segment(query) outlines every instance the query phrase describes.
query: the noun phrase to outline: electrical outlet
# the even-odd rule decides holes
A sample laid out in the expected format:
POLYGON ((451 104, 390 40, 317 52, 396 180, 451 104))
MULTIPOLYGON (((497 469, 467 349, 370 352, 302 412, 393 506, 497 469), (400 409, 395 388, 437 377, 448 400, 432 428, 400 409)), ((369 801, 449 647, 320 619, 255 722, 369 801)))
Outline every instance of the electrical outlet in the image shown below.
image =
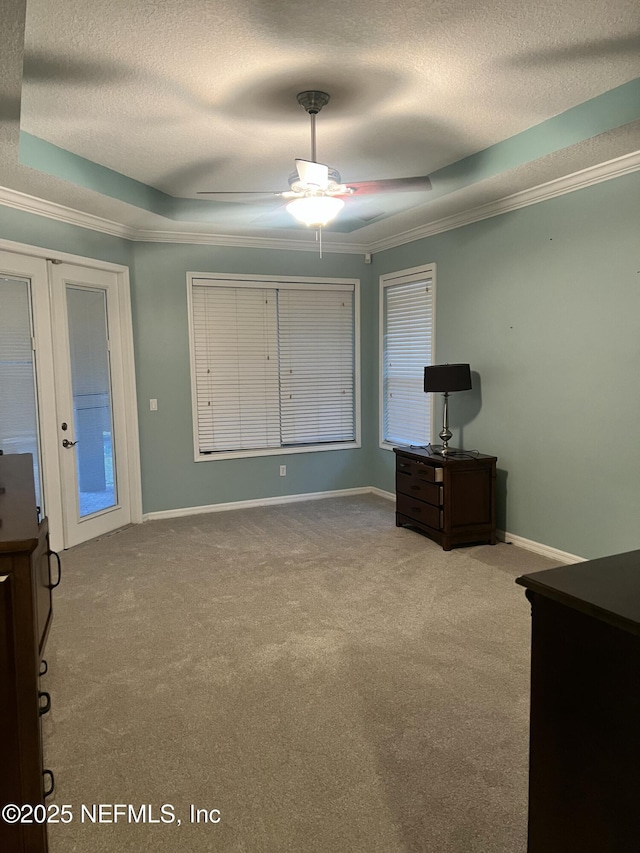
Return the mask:
POLYGON ((158 407, 157 403, 157 399, 150 399, 150 411, 157 411, 158 407))
POLYGON ((280 476, 282 477, 286 476, 287 472, 287 466, 285 465, 280 465, 280 476))

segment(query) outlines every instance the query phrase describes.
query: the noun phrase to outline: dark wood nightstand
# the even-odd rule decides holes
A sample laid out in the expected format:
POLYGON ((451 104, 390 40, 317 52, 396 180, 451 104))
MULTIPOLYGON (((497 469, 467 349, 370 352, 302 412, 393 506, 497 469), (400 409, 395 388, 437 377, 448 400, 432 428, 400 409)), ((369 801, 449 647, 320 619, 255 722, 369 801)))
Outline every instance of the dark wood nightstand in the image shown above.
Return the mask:
POLYGON ((487 543, 496 545, 496 508, 495 487, 497 458, 483 454, 450 456, 445 457, 417 448, 393 448, 396 455, 396 526, 412 526, 440 544, 446 551, 457 545, 487 543))

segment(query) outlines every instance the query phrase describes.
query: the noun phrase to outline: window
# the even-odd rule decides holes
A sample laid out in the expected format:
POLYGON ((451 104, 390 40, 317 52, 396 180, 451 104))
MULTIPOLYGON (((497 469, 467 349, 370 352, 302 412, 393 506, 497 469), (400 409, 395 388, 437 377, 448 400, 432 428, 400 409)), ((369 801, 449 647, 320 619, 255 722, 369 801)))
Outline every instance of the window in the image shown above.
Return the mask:
POLYGON ((357 281, 339 280, 326 281, 264 277, 255 280, 245 277, 190 274, 188 278, 190 301, 193 406, 196 459, 262 455, 359 446, 358 403, 357 281))
POLYGON ((381 414, 380 435, 380 446, 389 449, 395 445, 425 445, 431 440, 431 395, 424 393, 424 367, 431 364, 434 344, 435 265, 422 268, 416 268, 382 276, 380 280, 380 334, 381 338, 380 403, 381 414))

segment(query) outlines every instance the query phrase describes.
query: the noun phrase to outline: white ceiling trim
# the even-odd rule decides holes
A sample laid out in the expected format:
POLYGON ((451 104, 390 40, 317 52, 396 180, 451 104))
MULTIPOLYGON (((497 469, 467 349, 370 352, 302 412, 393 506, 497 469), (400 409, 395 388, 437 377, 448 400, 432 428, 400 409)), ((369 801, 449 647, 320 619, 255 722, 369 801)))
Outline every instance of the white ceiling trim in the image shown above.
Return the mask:
POLYGON ((0 204, 6 207, 42 216, 73 225, 97 231, 114 236, 132 240, 136 237, 137 229, 91 214, 82 212, 57 203, 38 198, 6 187, 0 187, 0 204))
MULTIPOLYGON (((629 174, 640 169, 640 150, 632 153, 483 205, 371 243, 334 243, 323 239, 323 249, 328 253, 367 254, 378 252, 554 198, 605 181, 629 174)), ((276 239, 135 228, 86 213, 5 187, 0 187, 0 205, 53 219, 62 222, 134 241, 202 245, 214 245, 239 248, 251 248, 317 252, 317 243, 312 240, 276 239)))
POLYGON ((542 202, 602 182, 629 174, 640 169, 640 150, 621 157, 580 171, 497 200, 430 223, 388 238, 379 240, 369 244, 367 252, 378 252, 479 221, 542 202))

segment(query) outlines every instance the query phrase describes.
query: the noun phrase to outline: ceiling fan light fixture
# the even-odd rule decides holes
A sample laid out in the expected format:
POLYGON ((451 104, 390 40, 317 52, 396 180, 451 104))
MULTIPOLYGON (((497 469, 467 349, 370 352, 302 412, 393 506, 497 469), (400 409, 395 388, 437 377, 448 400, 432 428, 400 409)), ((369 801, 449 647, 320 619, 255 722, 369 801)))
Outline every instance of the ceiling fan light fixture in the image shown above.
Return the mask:
POLYGON ((295 199, 286 205, 286 210, 298 221, 310 227, 320 228, 326 225, 337 216, 344 206, 344 201, 338 197, 322 195, 315 196, 311 195, 295 199))

